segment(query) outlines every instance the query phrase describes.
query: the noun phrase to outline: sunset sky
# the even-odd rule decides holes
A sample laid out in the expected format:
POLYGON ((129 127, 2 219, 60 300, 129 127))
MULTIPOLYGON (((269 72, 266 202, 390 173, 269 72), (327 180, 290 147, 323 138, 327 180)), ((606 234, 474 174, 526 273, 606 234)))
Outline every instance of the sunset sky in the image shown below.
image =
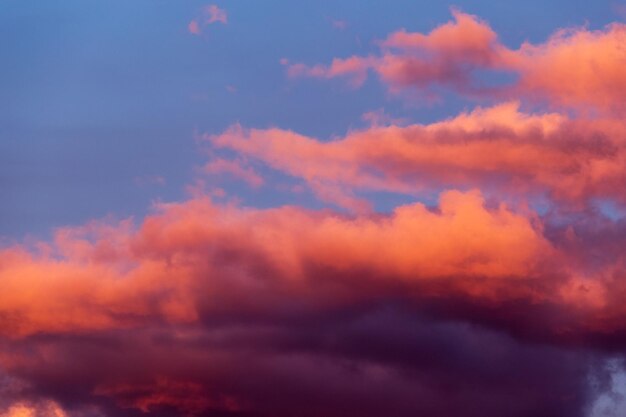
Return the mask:
POLYGON ((569 0, 510 2, 487 0, 444 2, 409 0, 244 1, 146 0, 0 0, 0 417, 625 417, 626 412, 626 2, 569 0))

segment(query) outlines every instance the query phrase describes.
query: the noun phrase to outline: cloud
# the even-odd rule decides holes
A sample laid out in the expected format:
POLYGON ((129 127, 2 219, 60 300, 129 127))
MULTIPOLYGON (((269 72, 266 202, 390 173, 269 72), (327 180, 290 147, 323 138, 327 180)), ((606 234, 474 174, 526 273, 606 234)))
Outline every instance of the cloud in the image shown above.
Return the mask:
POLYGON ((368 70, 374 71, 393 91, 398 92, 408 87, 426 91, 436 85, 446 86, 468 93, 472 90, 478 91, 478 86, 472 86, 471 73, 477 69, 504 65, 501 55, 507 51, 498 43, 496 34, 482 21, 475 17, 453 9, 454 22, 449 22, 436 28, 428 34, 412 33, 402 30, 390 34, 387 39, 379 43, 382 51, 382 55, 365 57, 353 56, 347 59, 335 58, 328 67, 320 64, 310 67, 299 63, 291 64, 287 69, 288 76, 293 77, 307 76, 321 78, 334 78, 340 76, 352 76, 361 84, 365 81, 368 70))
POLYGON ((217 23, 228 24, 228 17, 227 12, 216 5, 209 5, 202 7, 199 16, 190 21, 188 25, 188 30, 191 34, 200 35, 204 29, 211 24, 217 23))
POLYGON ((361 116, 362 120, 367 123, 371 126, 379 126, 390 125, 394 124, 398 125, 407 124, 406 120, 401 118, 395 118, 390 115, 386 114, 383 108, 378 109, 366 112, 361 116))
POLYGON ((591 215, 563 227, 524 208, 487 202, 479 191, 445 191, 436 209, 417 203, 398 207, 390 214, 349 214, 290 206, 262 209, 215 203, 201 193, 184 202, 161 204, 136 226, 131 220, 100 222, 58 229, 52 241, 4 248, 0 253, 0 366, 14 381, 7 410, 30 413, 45 398, 57 405, 61 416, 161 415, 290 416, 305 408, 305 416, 380 415, 386 410, 397 416, 443 412, 454 415, 467 408, 469 417, 495 417, 514 409, 519 417, 537 414, 577 417, 593 397, 587 382, 589 356, 603 358, 600 352, 624 349, 623 279, 626 269, 621 258, 626 225, 591 215))
MULTIPOLYGON (((399 299, 424 308, 446 312, 501 329, 566 344, 579 337, 599 342, 607 331, 620 335, 624 310, 617 301, 626 289, 619 282, 624 270, 620 260, 609 257, 598 265, 599 258, 578 253, 587 250, 563 231, 563 237, 548 239, 542 230, 546 227, 536 215, 513 211, 503 205, 489 208, 479 192, 444 192, 438 210, 428 210, 422 203, 398 207, 391 215, 360 215, 355 217, 288 207, 260 210, 218 205, 201 196, 183 203, 162 205, 158 213, 147 217, 137 229, 127 221, 111 225, 98 223, 57 230, 53 244, 40 243, 35 250, 15 246, 0 252, 0 331, 5 337, 20 338, 40 334, 75 334, 170 325, 185 326, 216 317, 245 314, 274 316, 297 301, 303 310, 322 313, 337 308, 348 309, 380 299, 399 299), (514 315, 507 319, 508 309, 520 303, 526 305, 528 318, 541 316, 543 308, 561 312, 520 330, 514 315), (488 311, 498 311, 497 319, 483 315, 488 311)), ((603 248, 607 256, 617 249, 623 239, 607 235, 606 239, 616 245, 603 248)), ((580 239, 592 226, 580 225, 576 233, 580 239)), ((603 238, 599 235, 590 235, 584 241, 603 238)))
POLYGON ((194 382, 173 380, 160 376, 147 383, 129 383, 125 382, 109 385, 98 385, 93 392, 95 396, 113 398, 120 408, 136 409, 144 413, 149 413, 153 410, 169 406, 184 415, 196 415, 210 409, 222 409, 228 411, 238 411, 239 407, 234 399, 226 397, 210 398, 201 384, 194 382))
POLYGON ((216 158, 207 163, 203 168, 203 172, 207 174, 217 175, 222 174, 229 174, 244 181, 252 187, 257 188, 264 184, 263 178, 252 169, 241 162, 236 160, 227 160, 219 158, 216 158))
POLYGON ((438 52, 452 56, 459 54, 464 55, 468 61, 473 61, 479 63, 492 61, 489 52, 496 48, 497 35, 485 22, 472 15, 466 14, 456 9, 452 9, 454 21, 439 26, 426 35, 418 33, 408 33, 405 29, 393 33, 382 43, 382 47, 410 50, 438 52))
POLYGON ((623 99, 626 89, 626 77, 621 69, 626 62, 626 53, 623 47, 626 30, 624 24, 614 23, 601 30, 593 31, 583 28, 561 29, 543 43, 533 44, 526 42, 517 49, 511 49, 500 42, 496 34, 486 22, 475 16, 452 9, 454 20, 437 27, 427 34, 409 32, 403 29, 392 33, 379 43, 380 54, 363 57, 355 56, 345 59, 335 57, 329 66, 319 64, 308 66, 297 62, 286 67, 289 77, 309 77, 322 78, 349 77, 356 86, 365 82, 368 71, 372 71, 394 92, 415 91, 427 97, 439 94, 444 89, 475 99, 498 99, 520 97, 529 101, 546 101, 555 106, 579 110, 593 108, 599 111, 623 111, 623 99), (489 83, 482 74, 488 73, 507 75, 510 80, 503 83, 489 83))
MULTIPOLYGON (((508 102, 459 114, 455 117, 427 125, 377 126, 350 132, 344 137, 328 142, 280 129, 244 129, 237 125, 218 135, 206 136, 211 145, 219 149, 229 149, 245 157, 258 160, 273 168, 305 181, 315 190, 325 187, 337 190, 336 195, 354 196, 355 191, 388 191, 413 195, 435 191, 443 187, 474 187, 495 190, 501 195, 547 196, 556 202, 583 204, 595 198, 606 198, 622 204, 626 202, 622 185, 626 180, 626 148, 623 140, 624 126, 618 119, 572 119, 565 114, 557 113, 536 114, 520 112, 519 103, 508 102)), ((332 196, 326 200, 346 206, 332 196)))
POLYGON ((198 21, 194 20, 192 20, 188 25, 188 30, 191 34, 198 35, 202 32, 201 31, 198 21))
POLYGON ((79 228, 60 229, 56 233, 54 245, 43 253, 30 253, 22 248, 10 248, 1 253, 0 281, 3 288, 0 329, 5 335, 16 336, 38 333, 125 328, 155 320, 176 323, 195 322, 199 313, 195 295, 204 286, 218 298, 220 291, 234 291, 242 297, 252 287, 258 287, 258 301, 264 304, 261 295, 266 290, 271 297, 273 285, 299 292, 297 283, 308 279, 307 264, 338 271, 363 265, 364 269, 400 282, 459 274, 480 276, 521 275, 529 273, 532 259, 538 252, 546 252, 549 245, 538 236, 529 222, 503 210, 492 213, 483 209, 480 195, 449 193, 442 199, 441 215, 431 213, 421 205, 409 206, 398 210, 391 218, 377 221, 363 218, 341 220, 337 218, 290 208, 263 211, 233 210, 216 206, 205 198, 164 207, 161 213, 147 218, 136 233, 128 222, 112 225, 93 224, 79 228), (465 222, 475 222, 474 228, 479 235, 492 237, 439 255, 442 259, 431 259, 437 252, 428 236, 413 236, 411 231, 430 223, 433 236, 450 236, 435 246, 444 245, 458 233, 466 231, 465 222), (265 268, 273 273, 273 281, 263 281, 256 268, 265 268), (340 258, 335 249, 353 242, 361 242, 360 246, 350 245, 340 258), (377 247, 380 241, 399 242, 382 251, 377 247), (227 253, 239 264, 235 270, 230 269, 227 253), (506 248, 518 247, 514 254, 506 255, 506 248), (480 253, 480 262, 473 262, 474 252, 480 253), (499 233, 500 223, 508 233, 499 233), (166 277, 177 276, 174 281, 166 277))
MULTIPOLYGON (((211 158, 199 170, 188 199, 156 204, 144 218, 104 219, 56 229, 51 238, 11 244, 0 248, 0 417, 133 417, 137 416, 338 417, 342 416, 595 417, 623 410, 623 353, 626 346, 626 256, 626 219, 617 213, 626 206, 625 124, 619 113, 621 25, 612 25, 598 32, 580 28, 555 33, 547 42, 511 49, 503 45, 486 21, 453 9, 453 20, 424 34, 398 30, 379 43, 380 54, 334 59, 329 66, 282 62, 291 77, 345 78, 357 88, 374 72, 392 91, 437 94, 441 88, 469 97, 496 101, 430 124, 400 123, 380 110, 363 115, 369 125, 328 141, 280 128, 252 129, 235 124, 222 133, 202 136, 211 158), (226 174, 270 194, 272 175, 282 175, 296 181, 284 187, 309 188, 319 203, 330 202, 340 209, 283 205, 256 207, 222 199, 227 191, 214 187, 210 178, 226 174), (401 194, 408 202, 377 213, 375 192, 401 194), (484 70, 516 75, 507 85, 489 85, 480 79, 484 70)), ((188 26, 197 35, 210 23, 228 23, 225 11, 209 5, 188 26)))
POLYGON ((544 97, 556 105, 564 107, 579 107, 590 106, 602 110, 623 111, 623 97, 626 92, 626 77, 621 69, 626 62, 626 51, 623 46, 626 41, 626 25, 614 23, 599 31, 592 31, 582 28, 578 28, 558 31, 543 44, 533 45, 525 42, 516 53, 515 64, 520 74, 520 79, 516 89, 528 95, 544 97), (571 65, 572 61, 576 63, 573 72, 571 65))
POLYGON ((599 377, 594 376, 593 380, 596 386, 594 387, 598 392, 597 396, 592 403, 588 413, 588 417, 610 417, 624 415, 626 412, 626 403, 624 399, 626 398, 626 374, 624 370, 622 359, 613 358, 606 361, 605 369, 609 374, 609 380, 607 386, 603 387, 599 377))

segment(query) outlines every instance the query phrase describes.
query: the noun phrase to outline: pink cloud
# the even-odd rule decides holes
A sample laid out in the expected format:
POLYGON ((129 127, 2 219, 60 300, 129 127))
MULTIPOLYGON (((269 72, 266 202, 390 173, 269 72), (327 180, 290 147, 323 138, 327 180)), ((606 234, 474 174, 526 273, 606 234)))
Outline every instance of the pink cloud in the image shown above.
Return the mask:
POLYGON ((380 43, 381 55, 364 57, 354 56, 347 59, 334 58, 330 66, 318 64, 310 66, 295 62, 288 67, 287 74, 292 77, 332 78, 349 75, 356 77, 355 85, 362 84, 370 69, 394 92, 416 91, 428 96, 434 94, 438 88, 445 88, 471 98, 521 98, 531 101, 546 101, 558 107, 582 109, 589 105, 600 111, 623 111, 623 95, 626 91, 626 77, 621 69, 626 62, 623 49, 625 26, 619 23, 611 24, 602 30, 592 31, 585 28, 576 28, 558 31, 544 43, 536 44, 524 43, 519 49, 510 49, 499 41, 497 35, 484 20, 453 9, 454 20, 437 27, 427 34, 408 32, 403 29, 393 33, 380 43), (476 76, 481 71, 496 71, 516 77, 505 85, 490 85, 476 76))
POLYGON ((200 27, 198 21, 194 20, 192 20, 188 25, 188 30, 191 34, 198 35, 201 33, 200 27))
POLYGON ((435 29, 428 34, 412 33, 401 30, 392 34, 385 40, 380 43, 383 55, 363 57, 353 56, 347 59, 334 58, 330 66, 316 65, 310 67, 299 63, 293 64, 288 68, 288 76, 306 76, 320 78, 331 78, 352 74, 358 81, 357 85, 362 84, 366 77, 368 68, 372 70, 395 91, 412 86, 425 88, 435 83, 469 89, 469 72, 473 68, 487 67, 498 64, 501 59, 499 55, 501 47, 497 42, 497 36, 484 22, 473 16, 453 10, 454 22, 449 22, 435 29))
MULTIPOLYGON (((474 376, 496 360, 524 384, 496 381, 504 399, 490 417, 510 408, 511 396, 544 400, 545 386, 528 394, 529 375, 555 390, 555 379, 568 381, 559 389, 570 393, 572 376, 544 352, 525 355, 515 351, 533 346, 554 350, 578 345, 622 347, 626 269, 622 257, 626 233, 614 223, 602 224, 591 216, 571 230, 555 228, 528 208, 486 199, 480 191, 443 191, 435 208, 416 202, 395 207, 392 212, 351 214, 289 206, 261 209, 216 202, 200 191, 187 201, 159 204, 142 221, 99 221, 57 230, 52 240, 0 249, 0 369, 25 383, 13 385, 7 405, 5 384, 0 385, 0 410, 9 410, 7 417, 40 416, 147 414, 173 413, 186 416, 259 412, 280 417, 292 415, 304 405, 320 407, 318 414, 340 417, 346 409, 376 396, 361 415, 378 417, 390 395, 410 411, 423 410, 423 397, 455 415, 476 396, 477 382, 486 395, 493 395, 492 371, 474 376), (299 395, 292 401, 271 399, 278 386, 299 395), (449 384, 454 383, 470 399, 449 398, 449 384), (462 369, 449 364, 462 343, 462 369), (339 401, 341 411, 333 414, 336 404, 319 403, 320 396, 339 401), (419 376, 406 381, 407 368, 419 376), (532 368, 539 358, 548 364, 532 368), (433 380, 446 382, 441 391, 433 380), (466 355, 477 359, 468 367, 466 355), (378 346, 362 340, 381 340, 378 346), (352 386, 365 386, 355 393, 352 386)), ((443 123, 448 129, 479 133, 497 115, 511 126, 505 134, 558 130, 559 117, 524 115, 498 108, 464 115, 443 123)), ((448 139, 438 125, 431 126, 444 139, 448 139)), ((217 163, 218 171, 231 164, 217 163)), ((325 154, 313 146, 308 151, 325 154)), ((298 143, 305 150, 311 143, 298 143)))
MULTIPOLYGON (((448 192, 442 198, 440 215, 419 204, 401 207, 387 218, 345 218, 288 207, 268 210, 253 210, 219 207, 203 197, 183 203, 163 205, 158 214, 147 217, 136 231, 125 224, 107 226, 95 224, 82 228, 58 230, 54 244, 55 256, 31 253, 20 247, 0 251, 0 317, 10 313, 19 320, 3 320, 0 329, 3 335, 24 336, 40 332, 57 333, 140 327, 156 320, 172 323, 192 323, 198 320, 197 294, 208 292, 217 304, 244 295, 254 287, 265 288, 257 294, 263 309, 272 307, 262 299, 265 291, 269 297, 276 285, 298 297, 317 297, 307 278, 306 265, 312 263, 336 272, 359 267, 372 271, 383 287, 388 279, 404 282, 442 278, 457 275, 501 279, 532 274, 540 259, 554 251, 529 220, 502 207, 495 210, 486 209, 479 193, 448 192), (273 272, 273 279, 266 282, 255 266, 259 255, 273 272), (479 238, 469 242, 459 238, 469 229, 479 238), (239 266, 233 270, 224 256, 229 251, 239 266)), ((489 294, 490 287, 474 288, 471 281, 456 281, 448 283, 472 297, 472 293, 489 294)), ((368 297, 372 295, 353 293, 350 297, 368 297)))
MULTIPOLYGON (((474 108, 436 122, 405 124, 380 110, 362 115, 369 125, 326 140, 280 128, 250 129, 236 125, 219 134, 200 137, 213 151, 183 201, 156 204, 145 218, 95 221, 56 229, 51 238, 0 247, 0 415, 4 417, 44 417, 142 415, 253 415, 282 417, 424 415, 499 417, 505 415, 579 415, 589 395, 589 363, 626 349, 626 223, 603 214, 596 202, 609 202, 623 212, 626 206, 626 125, 620 114, 622 25, 612 25, 600 31, 577 29, 557 33, 544 43, 509 49, 483 19, 453 10, 453 20, 423 34, 397 30, 380 43, 381 54, 333 59, 329 65, 281 62, 290 77, 344 78, 357 87, 374 73, 394 91, 449 89, 470 98, 520 98, 474 108), (301 194, 306 186, 316 198, 345 210, 288 205, 266 208, 248 207, 214 184, 213 178, 227 174, 257 188, 266 183, 260 167, 275 169, 297 180, 277 186, 301 194), (397 204, 383 212, 375 212, 368 193, 395 192, 405 200, 431 197, 433 201, 397 204), (518 78, 495 90, 478 82, 479 72, 510 71, 518 78), (550 112, 527 105, 548 101, 550 112), (537 199, 549 207, 534 210, 537 199)), ((189 32, 200 35, 207 24, 228 22, 225 11, 210 5, 189 26, 189 32)))
POLYGON ((447 55, 451 58, 478 63, 487 63, 495 59, 495 51, 498 46, 496 33, 483 21, 472 15, 453 9, 452 13, 455 20, 439 26, 426 35, 419 33, 411 33, 401 30, 393 33, 385 40, 380 43, 383 48, 396 48, 409 51, 413 50, 447 55))
POLYGON ((626 93, 626 75, 622 69, 626 63, 626 53, 623 46, 626 41, 626 25, 615 23, 602 30, 592 31, 582 28, 577 28, 558 31, 544 43, 536 45, 524 43, 514 56, 516 68, 520 75, 520 79, 515 89, 526 94, 548 99, 552 103, 561 107, 575 107, 582 108, 586 105, 599 110, 624 111, 624 102, 623 98, 626 93))
MULTIPOLYGON (((317 312, 338 307, 345 308, 383 296, 398 297, 414 303, 436 303, 436 312, 460 304, 470 304, 479 320, 483 308, 502 315, 496 326, 513 331, 506 315, 509 308, 521 302, 538 316, 545 305, 563 312, 559 316, 574 334, 610 331, 621 325, 625 312, 620 296, 626 292, 620 277, 626 273, 620 261, 610 254, 621 246, 605 246, 606 262, 587 262, 585 242, 596 245, 586 234, 595 232, 581 227, 577 243, 569 234, 550 240, 544 234, 544 223, 529 210, 515 210, 503 204, 490 206, 479 191, 442 193, 438 208, 432 210, 419 203, 399 206, 389 215, 364 214, 355 216, 290 207, 255 209, 215 204, 205 195, 180 203, 163 204, 137 227, 127 223, 90 225, 59 230, 48 254, 17 246, 0 251, 0 334, 15 340, 38 334, 83 334, 128 329, 148 329, 158 324, 183 328, 226 314, 273 314, 296 300, 317 312), (584 310, 584 320, 576 313, 584 310)), ((568 339, 561 325, 548 320, 533 324, 553 340, 568 339)), ((108 387, 100 393, 115 393, 122 388, 108 387)), ((184 398, 172 397, 169 401, 187 405, 184 398)), ((143 407, 148 408, 153 400, 148 396, 143 407)))
POLYGON ((202 8, 199 16, 193 19, 188 25, 188 30, 191 34, 198 35, 202 33, 203 29, 212 24, 217 23, 228 24, 228 19, 227 12, 215 5, 209 5, 202 8))
POLYGON ((204 166, 203 171, 207 174, 212 174, 216 175, 226 173, 244 181, 251 186, 257 188, 264 184, 264 179, 251 168, 243 165, 240 161, 220 159, 218 158, 209 162, 204 166))
POLYGON ((215 5, 208 5, 203 10, 207 17, 207 23, 209 24, 219 22, 224 24, 228 24, 228 20, 226 11, 222 9, 215 5))
POLYGON ((547 195, 555 201, 582 204, 599 197, 626 203, 626 196, 621 186, 626 180, 626 144, 621 139, 626 132, 620 121, 611 119, 576 120, 559 113, 531 114, 520 112, 519 103, 511 102, 487 108, 478 108, 450 119, 428 125, 388 126, 374 125, 363 130, 351 131, 345 137, 329 142, 279 129, 244 129, 236 125, 222 134, 206 137, 214 147, 232 150, 247 158, 256 159, 275 169, 306 181, 314 190, 323 185, 334 190, 332 199, 327 196, 322 199, 338 203, 339 190, 343 190, 346 197, 354 198, 355 190, 390 191, 412 195, 434 191, 442 187, 458 187, 477 186, 494 189, 505 195, 547 195))
POLYGON ((299 63, 291 64, 286 60, 281 60, 282 64, 287 66, 287 75, 291 78, 308 77, 329 79, 337 77, 346 77, 354 87, 358 87, 364 83, 367 77, 367 71, 372 65, 372 59, 354 56, 346 59, 334 58, 330 66, 317 65, 310 67, 299 63))

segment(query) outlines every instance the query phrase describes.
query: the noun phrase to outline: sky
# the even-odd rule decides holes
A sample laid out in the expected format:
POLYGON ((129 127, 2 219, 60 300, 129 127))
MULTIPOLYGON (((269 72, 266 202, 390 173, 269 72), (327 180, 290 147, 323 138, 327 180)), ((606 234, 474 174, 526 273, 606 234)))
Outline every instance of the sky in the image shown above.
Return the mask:
POLYGON ((124 417, 147 416, 318 417, 373 416, 478 417, 623 417, 626 413, 626 75, 626 2, 619 1, 380 1, 108 0, 0 0, 0 385, 0 417, 124 417))

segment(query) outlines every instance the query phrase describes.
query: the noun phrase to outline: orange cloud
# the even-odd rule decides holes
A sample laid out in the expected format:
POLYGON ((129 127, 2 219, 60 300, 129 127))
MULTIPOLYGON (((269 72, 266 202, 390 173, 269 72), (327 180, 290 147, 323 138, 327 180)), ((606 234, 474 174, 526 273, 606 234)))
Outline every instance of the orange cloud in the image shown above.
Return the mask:
POLYGON ((485 54, 497 47, 497 36, 486 22, 480 20, 476 17, 462 12, 453 8, 452 13, 454 21, 439 26, 426 35, 418 33, 411 33, 401 30, 392 34, 380 44, 384 47, 411 50, 424 50, 441 52, 452 55, 465 55, 467 59, 479 62, 490 62, 490 56, 485 54))
POLYGON ((602 30, 592 31, 585 28, 577 28, 558 31, 545 42, 535 45, 526 42, 517 49, 512 49, 502 44, 487 23, 474 16, 452 9, 454 20, 437 27, 427 34, 408 32, 404 29, 393 33, 380 43, 382 53, 378 56, 353 56, 347 59, 334 58, 330 66, 320 65, 309 66, 299 63, 289 64, 287 74, 291 77, 306 76, 320 78, 350 77, 355 85, 360 85, 366 80, 368 69, 374 72, 395 92, 410 90, 430 95, 435 94, 438 88, 446 88, 469 97, 478 98, 520 97, 532 101, 546 101, 556 106, 582 110, 590 106, 599 111, 623 111, 623 95, 626 91, 626 74, 621 70, 626 63, 626 54, 622 47, 625 40, 626 26, 619 23, 611 24, 602 30), (491 85, 477 76, 482 71, 494 71, 516 77, 503 85, 491 85))
POLYGON ((310 67, 299 63, 288 65, 287 74, 291 77, 307 76, 321 78, 332 78, 340 76, 350 76, 354 84, 358 86, 366 80, 368 70, 372 70, 396 92, 407 87, 417 87, 423 90, 434 84, 449 85, 462 90, 469 90, 471 86, 471 73, 473 69, 501 64, 501 47, 497 41, 497 36, 485 23, 472 16, 453 9, 454 21, 441 26, 426 35, 418 33, 408 33, 404 29, 394 33, 380 43, 383 53, 380 57, 373 56, 363 57, 353 56, 347 59, 334 58, 330 66, 318 65, 310 67), (398 49, 401 53, 393 52, 398 49))
POLYGON ((148 217, 137 232, 130 231, 125 225, 113 227, 96 226, 59 230, 50 254, 31 254, 20 248, 6 249, 0 253, 0 331, 6 335, 25 335, 40 332, 59 332, 131 327, 155 320, 174 322, 194 322, 197 318, 196 295, 201 287, 207 297, 220 297, 220 287, 227 283, 243 294, 253 286, 272 286, 271 281, 264 282, 254 269, 256 256, 277 272, 278 286, 301 286, 307 263, 338 270, 359 267, 381 276, 410 281, 458 275, 487 277, 524 276, 530 273, 538 255, 549 252, 549 244, 542 239, 529 221, 502 208, 495 211, 486 210, 478 193, 463 194, 451 192, 442 197, 441 214, 432 213, 420 205, 401 207, 388 219, 345 219, 288 208, 263 211, 233 210, 216 206, 204 199, 164 207, 161 214, 148 217), (223 257, 229 251, 240 266, 232 271, 223 257), (462 240, 467 233, 476 237, 473 241, 462 240))
POLYGON ((244 166, 241 162, 234 160, 228 160, 217 158, 209 162, 204 166, 203 171, 207 174, 219 175, 224 173, 229 174, 244 181, 251 186, 257 188, 264 184, 264 179, 251 168, 244 166))
POLYGON ((41 401, 37 403, 21 402, 12 405, 4 412, 0 413, 0 417, 68 417, 68 414, 54 401, 41 401))
POLYGON ((582 28, 578 28, 558 31, 543 44, 535 45, 524 43, 514 56, 514 64, 521 77, 515 88, 525 94, 548 99, 557 106, 583 108, 587 105, 597 109, 619 111, 624 110, 624 102, 623 98, 626 94, 626 75, 623 69, 626 64, 626 51, 623 46, 626 42, 626 24, 615 23, 607 26, 604 30, 592 31, 582 28))
POLYGON ((353 56, 345 59, 334 58, 330 66, 317 65, 310 67, 300 63, 290 64, 288 60, 281 60, 282 64, 287 66, 287 72, 288 76, 293 78, 304 77, 323 78, 328 79, 338 77, 344 77, 348 78, 353 86, 357 87, 363 84, 367 77, 367 70, 372 67, 374 61, 369 58, 365 58, 353 56))
MULTIPOLYGON (((31 252, 19 247, 0 251, 0 331, 4 336, 21 337, 36 334, 56 334, 140 328, 158 323, 183 325, 197 323, 201 316, 248 311, 267 312, 280 307, 284 299, 299 300, 312 308, 351 304, 386 296, 403 297, 418 304, 432 297, 464 303, 505 306, 514 300, 590 311, 589 320, 609 308, 621 318, 606 290, 613 281, 604 273, 588 271, 595 278, 589 281, 582 269, 567 269, 568 255, 545 238, 538 218, 513 211, 503 205, 489 209, 480 193, 450 191, 442 194, 439 208, 433 211, 420 204, 399 207, 390 215, 345 216, 330 212, 314 212, 292 207, 261 210, 219 206, 202 196, 183 203, 162 205, 158 213, 147 217, 137 230, 124 223, 112 226, 92 224, 82 228, 58 230, 56 241, 44 252, 31 252)), ((572 323, 575 329, 593 322, 572 323)), ((558 328, 545 331, 559 333, 558 328)))
POLYGON ((431 192, 443 187, 475 187, 496 189, 505 194, 540 195, 546 193, 556 201, 583 202, 599 197, 626 203, 622 185, 626 179, 626 143, 621 139, 626 132, 619 120, 571 119, 560 113, 532 114, 520 112, 518 103, 510 102, 461 114, 451 119, 426 125, 392 126, 376 126, 360 131, 352 131, 342 138, 327 142, 277 128, 262 130, 233 127, 222 134, 206 137, 214 147, 233 150, 246 157, 256 159, 274 168, 305 181, 315 190, 327 188, 337 191, 326 200, 344 206, 336 196, 353 196, 355 190, 391 191, 412 195, 423 192, 431 192))
POLYGON ((226 11, 222 9, 215 5, 209 5, 204 8, 204 11, 208 17, 207 23, 212 24, 210 23, 220 22, 224 24, 228 23, 227 15, 226 11))

